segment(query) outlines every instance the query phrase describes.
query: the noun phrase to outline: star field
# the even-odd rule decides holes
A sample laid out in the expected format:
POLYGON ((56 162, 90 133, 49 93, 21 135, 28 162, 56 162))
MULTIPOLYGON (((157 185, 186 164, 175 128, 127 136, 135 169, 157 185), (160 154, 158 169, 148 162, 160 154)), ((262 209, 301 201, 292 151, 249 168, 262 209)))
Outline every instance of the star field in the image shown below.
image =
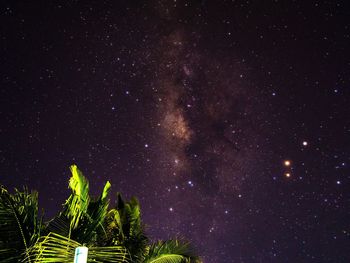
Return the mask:
POLYGON ((186 1, 181 0, 147 1, 78 1, 49 1, 29 4, 25 1, 2 1, 0 5, 1 68, 0 73, 0 183, 10 189, 24 185, 39 191, 39 201, 48 216, 54 215, 68 195, 69 166, 75 162, 89 180, 92 193, 98 194, 105 181, 111 180, 112 191, 139 198, 147 231, 154 238, 184 237, 192 242, 205 263, 306 262, 350 262, 350 176, 349 172, 350 160, 350 5, 345 1, 186 1))

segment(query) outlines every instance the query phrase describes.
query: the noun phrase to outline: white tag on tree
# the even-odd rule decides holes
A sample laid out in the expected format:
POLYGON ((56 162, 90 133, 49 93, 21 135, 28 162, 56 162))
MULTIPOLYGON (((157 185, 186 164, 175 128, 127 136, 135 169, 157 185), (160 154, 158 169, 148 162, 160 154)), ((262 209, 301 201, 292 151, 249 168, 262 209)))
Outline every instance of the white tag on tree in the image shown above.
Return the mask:
POLYGON ((87 247, 77 247, 75 250, 75 254, 74 263, 87 263, 88 249, 87 247))

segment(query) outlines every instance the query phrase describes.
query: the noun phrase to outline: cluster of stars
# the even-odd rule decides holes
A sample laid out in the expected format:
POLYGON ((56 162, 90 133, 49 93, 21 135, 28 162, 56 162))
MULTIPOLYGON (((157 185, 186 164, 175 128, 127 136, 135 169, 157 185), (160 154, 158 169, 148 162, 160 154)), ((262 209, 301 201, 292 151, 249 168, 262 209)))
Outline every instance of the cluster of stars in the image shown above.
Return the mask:
POLYGON ((192 180, 188 181, 188 185, 191 187, 195 186, 194 185, 192 181, 190 181, 192 180))
MULTIPOLYGON (((293 169, 292 165, 292 161, 288 159, 287 159, 283 161, 283 165, 285 168, 284 176, 287 178, 288 178, 292 177, 292 173, 293 169)), ((308 146, 309 145, 308 141, 304 140, 301 143, 304 148, 308 146)), ((301 176, 300 178, 302 178, 301 176)))

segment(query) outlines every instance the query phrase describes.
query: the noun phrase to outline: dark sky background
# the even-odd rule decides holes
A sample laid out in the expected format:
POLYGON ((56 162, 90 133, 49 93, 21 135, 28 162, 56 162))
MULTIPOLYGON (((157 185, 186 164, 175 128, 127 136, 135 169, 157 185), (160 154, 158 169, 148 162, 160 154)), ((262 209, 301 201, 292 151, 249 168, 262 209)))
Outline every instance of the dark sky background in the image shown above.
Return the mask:
POLYGON ((148 232, 153 238, 186 237, 196 246, 205 263, 237 262, 242 263, 295 263, 350 262, 350 43, 350 5, 348 1, 208 1, 135 1, 3 1, 0 6, 0 89, 0 182, 10 189, 24 185, 39 191, 40 203, 47 216, 54 216, 68 195, 69 165, 76 163, 90 181, 91 192, 98 195, 107 179, 112 182, 112 192, 120 191, 127 197, 135 195, 140 199, 144 221, 148 226, 148 232))

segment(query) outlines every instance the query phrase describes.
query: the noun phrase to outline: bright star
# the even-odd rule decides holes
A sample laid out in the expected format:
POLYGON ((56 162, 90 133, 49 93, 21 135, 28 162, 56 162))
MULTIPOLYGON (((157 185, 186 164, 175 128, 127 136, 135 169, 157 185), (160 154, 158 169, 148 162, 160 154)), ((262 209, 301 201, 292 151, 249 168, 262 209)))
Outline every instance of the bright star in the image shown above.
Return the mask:
POLYGON ((291 161, 289 160, 285 160, 284 163, 285 166, 290 166, 291 165, 291 161))

